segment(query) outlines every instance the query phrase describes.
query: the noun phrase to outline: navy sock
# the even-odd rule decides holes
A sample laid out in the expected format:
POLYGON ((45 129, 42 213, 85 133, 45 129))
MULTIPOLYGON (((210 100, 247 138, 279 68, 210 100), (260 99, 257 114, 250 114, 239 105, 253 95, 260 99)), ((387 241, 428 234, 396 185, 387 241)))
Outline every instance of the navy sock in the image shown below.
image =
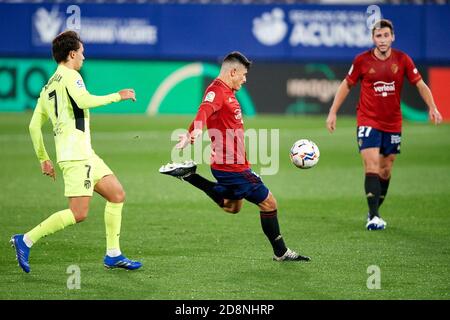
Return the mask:
POLYGON ((381 191, 380 179, 378 174, 370 173, 366 173, 365 180, 365 190, 368 204, 369 208, 369 218, 371 219, 375 216, 379 216, 378 210, 381 191))
POLYGON ((217 184, 217 183, 210 181, 195 173, 183 179, 190 183, 190 184, 203 191, 215 202, 221 207, 223 207, 224 203, 224 199, 219 193, 214 190, 214 188, 217 184))
POLYGON ((281 235, 280 236, 280 231, 277 216, 277 210, 267 212, 260 212, 260 216, 262 229, 272 246, 274 253, 277 257, 281 257, 287 250, 287 248, 281 235))
POLYGON ((379 205, 378 204, 379 208, 384 201, 389 187, 390 178, 386 179, 384 179, 380 178, 380 182, 381 192, 380 194, 379 205))

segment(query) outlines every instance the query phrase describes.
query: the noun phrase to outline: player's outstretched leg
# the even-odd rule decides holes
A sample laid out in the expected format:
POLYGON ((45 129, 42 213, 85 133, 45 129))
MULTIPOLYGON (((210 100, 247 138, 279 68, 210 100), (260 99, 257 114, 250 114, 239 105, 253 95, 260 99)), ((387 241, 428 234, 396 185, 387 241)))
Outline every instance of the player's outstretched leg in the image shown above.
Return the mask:
POLYGON ((186 161, 182 163, 169 163, 166 165, 162 166, 159 170, 160 173, 170 175, 182 180, 186 181, 195 187, 205 192, 219 207, 224 208, 224 199, 222 195, 215 190, 217 183, 208 180, 196 173, 197 165, 192 161, 186 161))
POLYGON ((29 259, 29 255, 30 249, 25 243, 23 240, 24 235, 22 234, 13 235, 10 241, 11 245, 15 250, 16 254, 16 258, 20 267, 22 268, 24 272, 28 273, 30 272, 29 259))

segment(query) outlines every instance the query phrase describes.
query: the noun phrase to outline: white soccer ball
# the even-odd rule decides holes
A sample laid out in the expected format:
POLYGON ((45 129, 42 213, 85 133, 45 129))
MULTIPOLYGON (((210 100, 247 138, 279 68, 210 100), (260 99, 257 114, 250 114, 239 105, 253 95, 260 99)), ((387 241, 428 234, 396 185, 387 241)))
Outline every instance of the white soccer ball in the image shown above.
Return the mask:
POLYGON ((319 149, 315 143, 310 140, 306 139, 302 139, 295 142, 292 147, 290 151, 290 157, 293 164, 297 167, 301 169, 308 169, 314 167, 318 163, 320 155, 319 149))

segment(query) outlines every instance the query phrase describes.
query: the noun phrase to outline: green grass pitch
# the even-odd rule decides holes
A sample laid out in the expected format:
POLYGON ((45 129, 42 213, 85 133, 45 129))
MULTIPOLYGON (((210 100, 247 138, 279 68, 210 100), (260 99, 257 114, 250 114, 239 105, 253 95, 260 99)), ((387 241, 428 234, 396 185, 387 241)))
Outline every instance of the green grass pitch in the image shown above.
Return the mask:
MULTIPOLYGON (((289 247, 312 257, 312 263, 273 263, 271 249, 261 229, 257 207, 247 202, 239 214, 233 215, 222 212, 203 193, 187 184, 157 172, 160 165, 170 160, 172 129, 187 127, 192 117, 149 117, 122 115, 112 116, 93 114, 91 120, 93 147, 118 176, 127 193, 122 222, 121 247, 125 254, 144 263, 144 268, 135 272, 103 269, 102 261, 105 250, 105 233, 103 219, 104 200, 97 195, 93 196, 89 217, 86 221, 43 239, 32 248, 30 259, 32 272, 26 275, 18 267, 8 241, 12 234, 26 232, 52 213, 67 207, 60 170, 56 182, 41 175, 28 133, 28 124, 31 114, 1 113, 0 118, 0 179, 1 183, 0 204, 1 233, 0 242, 0 299, 350 299, 450 299, 450 124, 435 126, 430 124, 404 123, 402 151, 395 165, 387 199, 380 212, 388 223, 387 229, 379 233, 364 230, 367 209, 363 191, 363 171, 355 140, 355 119, 339 117, 337 130, 332 136, 325 130, 325 117, 302 117, 262 116, 246 119, 245 128, 280 128, 280 168, 276 175, 264 176, 263 180, 277 198, 281 231, 289 247), (320 164, 310 170, 298 170, 290 163, 288 154, 291 144, 299 138, 309 138, 317 143, 321 152, 320 164), (81 289, 72 291, 67 286, 67 267, 76 265, 80 268, 81 289), (381 289, 368 289, 369 266, 379 266, 381 289)), ((49 127, 44 127, 47 150, 54 159, 53 138, 49 127)), ((211 178, 208 165, 200 165, 199 172, 211 178)))

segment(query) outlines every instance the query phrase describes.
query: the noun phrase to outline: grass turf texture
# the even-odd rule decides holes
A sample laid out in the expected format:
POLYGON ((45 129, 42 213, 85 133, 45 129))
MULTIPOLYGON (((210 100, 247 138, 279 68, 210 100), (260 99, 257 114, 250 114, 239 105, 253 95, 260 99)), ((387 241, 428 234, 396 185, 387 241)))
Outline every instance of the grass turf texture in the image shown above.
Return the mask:
MULTIPOLYGON (((339 117, 337 130, 332 136, 325 130, 325 117, 302 117, 262 116, 246 120, 246 128, 280 128, 280 167, 277 175, 262 177, 277 199, 281 229, 288 247, 312 257, 312 262, 279 264, 272 261, 272 250, 261 229, 257 207, 247 202, 239 214, 231 215, 221 211, 200 191, 173 178, 157 173, 160 165, 169 161, 172 145, 170 136, 173 129, 187 127, 191 117, 177 117, 109 116, 94 114, 91 121, 93 147, 118 176, 127 193, 122 222, 121 248, 128 257, 141 260, 145 265, 140 271, 104 270, 102 261, 105 250, 105 234, 103 218, 104 200, 98 195, 93 196, 89 217, 86 221, 43 239, 30 251, 31 274, 25 274, 18 267, 8 241, 12 234, 26 232, 52 213, 68 207, 63 192, 63 182, 59 169, 56 183, 41 174, 27 130, 30 114, 4 114, 0 115, 1 177, 0 299, 449 299, 450 231, 450 125, 404 124, 402 151, 396 162, 387 199, 380 210, 388 225, 387 229, 379 233, 364 230, 367 209, 363 189, 363 171, 355 140, 355 119, 339 117), (317 143, 322 154, 319 164, 311 170, 299 170, 290 163, 288 153, 292 143, 301 138, 309 138, 317 143), (66 285, 69 275, 65 272, 70 265, 78 265, 81 270, 81 290, 69 290, 66 285), (367 289, 368 268, 372 265, 380 266, 381 274, 381 290, 367 289)), ((49 126, 44 129, 47 150, 54 160, 53 138, 49 126)), ((208 165, 199 165, 199 173, 211 178, 208 165)))

